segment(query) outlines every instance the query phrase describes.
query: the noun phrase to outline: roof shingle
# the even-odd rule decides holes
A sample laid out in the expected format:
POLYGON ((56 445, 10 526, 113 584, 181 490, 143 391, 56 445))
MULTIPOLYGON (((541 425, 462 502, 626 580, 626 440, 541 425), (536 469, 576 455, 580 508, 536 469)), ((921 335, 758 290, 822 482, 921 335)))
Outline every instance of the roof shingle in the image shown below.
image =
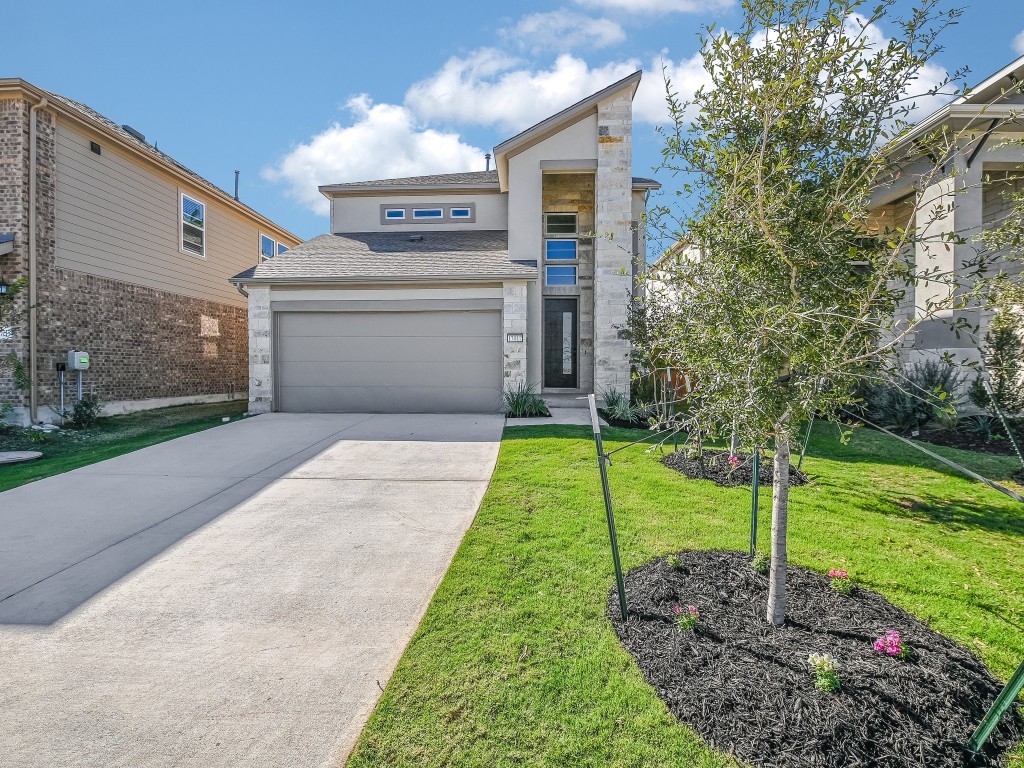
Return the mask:
POLYGON ((446 278, 461 279, 493 277, 497 279, 507 277, 535 278, 537 274, 536 268, 508 260, 507 231, 489 230, 465 231, 386 232, 322 235, 300 244, 287 252, 231 278, 236 283, 267 282, 380 280, 446 278))

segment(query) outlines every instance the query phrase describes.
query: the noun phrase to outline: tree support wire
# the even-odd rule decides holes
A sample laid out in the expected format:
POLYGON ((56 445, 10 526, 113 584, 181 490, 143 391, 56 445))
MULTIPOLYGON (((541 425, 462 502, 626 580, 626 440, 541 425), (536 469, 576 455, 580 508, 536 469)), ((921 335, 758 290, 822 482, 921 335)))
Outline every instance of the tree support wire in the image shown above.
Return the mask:
POLYGON ((612 504, 608 479, 607 468, 609 457, 604 452, 599 420, 594 394, 589 394, 588 398, 594 436, 597 453, 610 538, 621 616, 623 622, 627 621, 627 604, 623 577, 620 559, 612 504))
POLYGON ((885 433, 922 452, 939 462, 944 464, 973 479, 983 483, 1019 502, 1024 503, 1024 498, 1009 489, 970 470, 914 442, 878 425, 874 424, 861 416, 855 416, 856 419, 880 431, 885 433))

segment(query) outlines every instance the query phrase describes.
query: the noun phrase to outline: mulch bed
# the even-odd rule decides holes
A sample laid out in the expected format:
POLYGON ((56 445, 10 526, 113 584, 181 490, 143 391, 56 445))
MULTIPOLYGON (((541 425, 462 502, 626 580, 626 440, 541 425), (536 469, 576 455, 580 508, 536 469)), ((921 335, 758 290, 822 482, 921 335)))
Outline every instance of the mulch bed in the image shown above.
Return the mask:
MULTIPOLYGON (((695 456, 691 457, 682 451, 672 452, 661 459, 662 463, 692 479, 711 480, 721 486, 751 486, 753 478, 752 456, 739 454, 740 464, 734 469, 728 461, 729 453, 725 451, 717 451, 705 450, 703 456, 703 466, 695 456)), ((762 455, 760 463, 759 486, 770 487, 773 483, 773 470, 771 457, 762 455)), ((790 486, 806 485, 809 481, 809 477, 791 465, 789 482, 790 486)))
POLYGON ((630 614, 627 623, 621 623, 615 589, 610 592, 608 611, 621 642, 636 659, 646 679, 679 720, 693 728, 708 744, 761 768, 959 768, 1002 765, 998 757, 1024 738, 1024 721, 1018 711, 1007 715, 973 764, 963 746, 1002 687, 977 658, 875 593, 857 588, 848 597, 831 590, 829 578, 795 567, 788 568, 788 618, 784 628, 771 628, 765 620, 768 578, 754 573, 745 554, 733 552, 680 552, 678 570, 663 558, 630 571, 625 578, 630 614), (817 691, 807 658, 810 653, 827 653, 836 660, 842 688, 834 694, 817 691), (910 660, 900 661, 873 651, 873 641, 894 628, 915 653, 910 660), (675 621, 674 607, 694 605, 701 614, 695 630, 681 632, 675 621))
MULTIPOLYGON (((986 440, 983 436, 964 431, 957 431, 938 429, 922 429, 917 437, 912 437, 908 433, 902 436, 927 443, 973 451, 1001 455, 1015 455, 1014 447, 1006 437, 1001 424, 996 430, 1001 439, 995 440, 986 440)), ((1013 434, 1019 445, 1024 446, 1024 432, 1016 428, 1013 434)))
POLYGON ((611 415, 610 411, 606 409, 598 409, 600 414, 611 427, 630 429, 648 429, 648 423, 641 421, 629 421, 617 418, 611 415))

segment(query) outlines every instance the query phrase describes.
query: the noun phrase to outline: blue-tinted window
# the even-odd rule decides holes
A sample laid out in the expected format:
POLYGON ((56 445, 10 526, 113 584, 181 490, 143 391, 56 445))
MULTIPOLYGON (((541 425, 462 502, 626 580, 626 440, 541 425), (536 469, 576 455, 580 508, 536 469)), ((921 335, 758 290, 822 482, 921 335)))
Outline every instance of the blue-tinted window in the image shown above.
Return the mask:
POLYGON ((272 238, 261 234, 260 239, 260 253, 263 259, 268 259, 273 258, 276 253, 276 243, 272 238))
POLYGON ((405 209, 387 209, 385 212, 385 218, 387 219, 398 220, 405 219, 405 209))
POLYGON ((205 205, 182 193, 181 198, 181 246, 182 250, 201 256, 205 256, 205 205))
POLYGON ((431 208, 427 209, 413 209, 413 217, 417 219, 439 219, 443 218, 443 209, 439 208, 431 208))
POLYGON ((563 285, 575 285, 577 282, 577 271, 576 267, 560 266, 548 266, 546 269, 546 284, 550 286, 563 285))
POLYGON ((577 240, 545 240, 545 258, 549 260, 575 260, 577 257, 577 240))
POLYGON ((471 208, 450 208, 450 217, 453 219, 466 219, 471 218, 471 208))
POLYGON ((280 255, 286 253, 289 249, 289 248, 279 243, 277 249, 277 254, 280 255))

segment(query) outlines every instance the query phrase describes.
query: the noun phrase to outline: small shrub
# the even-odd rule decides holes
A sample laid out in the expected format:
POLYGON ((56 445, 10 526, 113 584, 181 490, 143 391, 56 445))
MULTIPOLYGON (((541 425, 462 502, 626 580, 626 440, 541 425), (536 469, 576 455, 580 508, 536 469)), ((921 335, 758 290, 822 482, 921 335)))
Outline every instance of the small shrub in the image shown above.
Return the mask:
POLYGON ((991 442, 1002 437, 994 431, 998 428, 998 423, 995 418, 987 414, 973 414, 962 419, 962 427, 968 432, 981 438, 986 442, 991 442))
POLYGON ((834 659, 828 654, 819 654, 811 653, 808 658, 808 662, 812 668, 815 678, 815 688, 820 691, 830 693, 838 691, 841 687, 841 681, 837 672, 837 665, 834 659))
POLYGON ((857 394, 867 418, 884 426, 908 432, 918 429, 934 419, 937 409, 950 408, 953 402, 953 397, 963 378, 956 365, 947 360, 927 360, 903 367, 890 381, 867 383, 863 384, 857 394))
POLYGON ((680 572, 684 572, 686 569, 682 562, 678 556, 673 555, 668 558, 668 563, 669 567, 676 571, 680 572))
POLYGON ((903 644, 900 632, 896 630, 889 630, 883 636, 879 638, 872 644, 875 651, 899 660, 906 660, 912 657, 913 652, 911 648, 903 644))
POLYGON ((602 398, 605 404, 605 409, 611 417, 618 420, 630 422, 633 421, 633 412, 628 394, 623 393, 617 390, 612 389, 602 392, 602 398))
POLYGON ((771 560, 769 555, 767 553, 759 552, 754 556, 751 566, 755 573, 762 575, 767 575, 770 571, 771 560))
POLYGON ((677 605, 673 607, 676 615, 676 622, 680 632, 686 632, 694 630, 698 622, 700 615, 695 606, 689 604, 684 611, 681 606, 677 605))
POLYGON ((70 425, 77 429, 86 429, 95 426, 98 420, 102 405, 97 395, 93 393, 83 395, 82 399, 76 402, 70 414, 69 419, 70 425))
POLYGON ((25 436, 29 443, 38 444, 47 442, 49 438, 48 433, 42 430, 28 429, 25 432, 25 436))
POLYGON ((830 581, 831 588, 838 593, 845 595, 851 594, 853 590, 853 583, 850 579, 847 571, 839 569, 831 569, 828 574, 830 581))
POLYGON ((543 400, 535 393, 534 386, 522 381, 518 383, 505 388, 502 398, 503 413, 510 418, 523 418, 549 415, 548 409, 543 400))
POLYGON ((996 406, 1005 414, 1015 414, 1024 410, 1024 385, 1021 380, 1024 375, 1024 360, 1022 360, 1022 344, 1016 328, 1010 323, 997 318, 984 340, 983 358, 995 400, 994 404, 985 387, 981 375, 976 377, 968 390, 968 396, 972 403, 996 416, 996 406))

